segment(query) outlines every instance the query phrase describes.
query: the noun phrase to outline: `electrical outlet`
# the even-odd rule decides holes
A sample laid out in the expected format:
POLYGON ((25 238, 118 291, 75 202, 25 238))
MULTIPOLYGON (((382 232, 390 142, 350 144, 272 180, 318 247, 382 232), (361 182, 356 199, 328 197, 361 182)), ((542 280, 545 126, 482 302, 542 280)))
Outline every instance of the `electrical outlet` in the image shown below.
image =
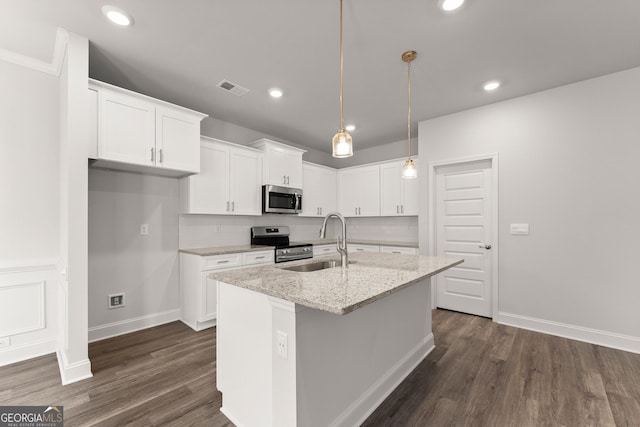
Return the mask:
POLYGON ((279 331, 277 331, 277 352, 279 356, 285 359, 288 359, 288 336, 285 332, 279 331))
POLYGON ((125 306, 125 295, 124 293, 120 293, 118 294, 112 294, 108 295, 108 308, 111 309, 123 307, 125 306))
POLYGON ((148 235, 149 233, 149 225, 147 224, 141 224, 140 227, 140 234, 143 235, 148 235))
POLYGON ((0 348, 5 348, 10 346, 10 337, 0 337, 0 348))

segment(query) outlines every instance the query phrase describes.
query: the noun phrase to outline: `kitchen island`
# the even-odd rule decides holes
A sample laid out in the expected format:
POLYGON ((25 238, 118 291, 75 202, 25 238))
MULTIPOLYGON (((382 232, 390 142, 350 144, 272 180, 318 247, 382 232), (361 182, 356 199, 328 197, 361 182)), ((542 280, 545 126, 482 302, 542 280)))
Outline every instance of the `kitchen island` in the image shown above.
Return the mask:
POLYGON ((222 393, 222 412, 237 426, 358 426, 427 355, 435 347, 431 327, 431 300, 430 277, 462 262, 460 258, 451 258, 371 253, 350 254, 351 262, 348 269, 338 267, 312 271, 290 271, 301 265, 317 263, 316 259, 210 274, 218 283, 217 358, 217 387, 222 393))

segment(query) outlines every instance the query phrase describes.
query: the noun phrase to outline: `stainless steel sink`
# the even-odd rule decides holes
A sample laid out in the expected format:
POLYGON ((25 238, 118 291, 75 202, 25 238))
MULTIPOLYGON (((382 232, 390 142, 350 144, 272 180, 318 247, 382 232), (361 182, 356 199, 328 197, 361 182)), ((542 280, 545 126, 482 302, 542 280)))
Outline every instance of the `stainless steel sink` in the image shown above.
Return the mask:
MULTIPOLYGON (((340 260, 332 260, 330 261, 324 261, 313 263, 283 268, 283 270, 293 271, 298 272, 309 272, 338 267, 342 266, 340 260)), ((353 264, 350 261, 349 264, 353 264)))

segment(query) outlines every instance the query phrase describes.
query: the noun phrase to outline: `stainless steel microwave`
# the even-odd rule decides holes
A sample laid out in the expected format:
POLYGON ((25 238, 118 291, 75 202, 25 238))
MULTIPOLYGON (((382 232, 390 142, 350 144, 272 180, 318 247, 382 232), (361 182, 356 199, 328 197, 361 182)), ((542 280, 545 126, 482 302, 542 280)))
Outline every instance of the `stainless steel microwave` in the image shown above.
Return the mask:
POLYGON ((262 213, 276 213, 297 214, 302 212, 302 189, 298 189, 271 185, 262 185, 262 213))

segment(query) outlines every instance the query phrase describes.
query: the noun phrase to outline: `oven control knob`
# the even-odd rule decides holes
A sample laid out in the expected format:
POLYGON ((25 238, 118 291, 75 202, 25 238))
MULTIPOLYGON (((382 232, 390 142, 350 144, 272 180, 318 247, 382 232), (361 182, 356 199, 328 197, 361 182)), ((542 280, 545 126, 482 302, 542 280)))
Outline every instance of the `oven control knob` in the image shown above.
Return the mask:
POLYGON ((306 247, 302 250, 304 250, 304 252, 309 252, 310 250, 310 248, 306 247))
POLYGON ((289 249, 283 249, 282 252, 283 254, 287 254, 289 253, 289 249))

